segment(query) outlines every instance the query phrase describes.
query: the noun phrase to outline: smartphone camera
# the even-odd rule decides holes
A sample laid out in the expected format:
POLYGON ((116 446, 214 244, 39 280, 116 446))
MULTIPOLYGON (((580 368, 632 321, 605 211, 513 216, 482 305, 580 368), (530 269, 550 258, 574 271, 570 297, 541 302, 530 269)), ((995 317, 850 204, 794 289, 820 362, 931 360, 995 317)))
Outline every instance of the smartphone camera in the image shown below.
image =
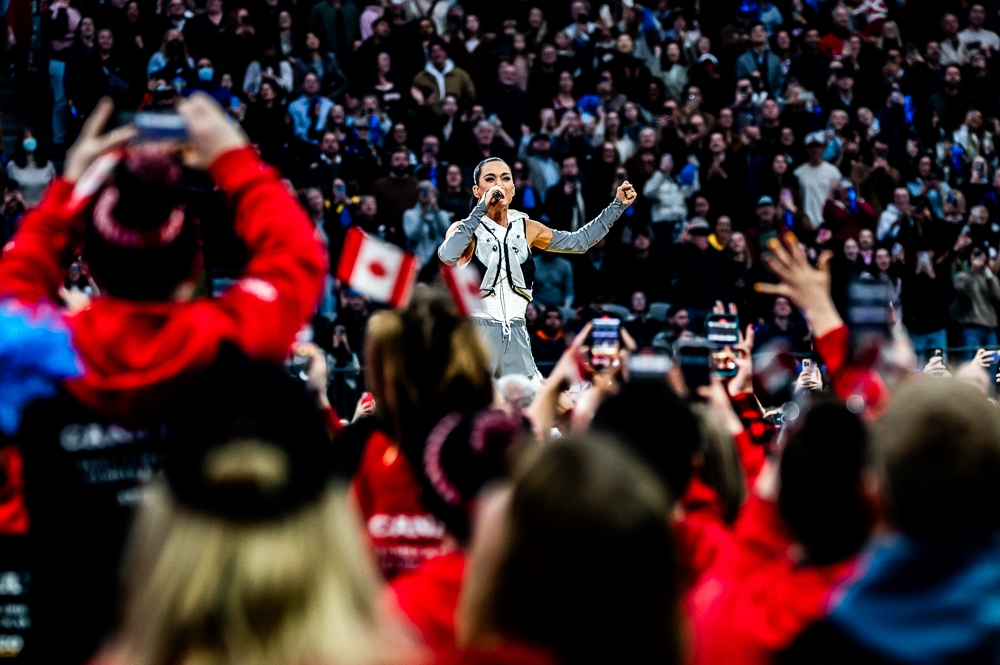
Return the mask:
POLYGON ((675 344, 675 364, 679 366, 689 393, 696 396, 698 387, 709 385, 711 376, 712 352, 712 347, 705 339, 679 339, 675 344))
POLYGON ((713 374, 721 377, 730 378, 736 375, 738 368, 734 349, 739 343, 739 323, 737 315, 723 314, 711 314, 706 319, 706 327, 707 339, 712 349, 711 358, 711 369, 713 374))
POLYGON ((618 365, 621 345, 620 331, 621 319, 606 317, 593 320, 590 344, 590 364, 595 369, 607 369, 618 365))

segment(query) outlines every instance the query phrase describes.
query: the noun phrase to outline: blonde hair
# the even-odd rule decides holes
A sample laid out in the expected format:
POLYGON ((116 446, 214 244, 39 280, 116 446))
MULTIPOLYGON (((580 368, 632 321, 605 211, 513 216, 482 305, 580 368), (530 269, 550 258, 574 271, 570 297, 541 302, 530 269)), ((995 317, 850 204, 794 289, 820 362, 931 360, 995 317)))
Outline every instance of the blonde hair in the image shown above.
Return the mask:
POLYGON ((384 310, 373 315, 369 321, 366 338, 367 385, 375 395, 382 411, 399 437, 418 420, 426 420, 433 424, 450 411, 478 410, 492 403, 493 386, 488 353, 474 324, 467 318, 459 315, 450 296, 441 289, 418 286, 407 309, 394 311, 384 310))
POLYGON ((724 520, 732 524, 747 496, 747 486, 746 477, 732 436, 704 405, 696 404, 691 407, 698 420, 702 444, 703 465, 700 475, 702 480, 716 491, 725 511, 724 520))
MULTIPOLYGON (((152 485, 134 526, 125 562, 126 615, 117 642, 132 665, 172 665, 192 662, 225 665, 279 665, 326 661, 340 665, 400 662, 400 655, 418 653, 404 625, 383 614, 377 604, 382 585, 373 559, 365 550, 360 537, 362 525, 348 504, 346 484, 332 482, 314 502, 281 519, 253 522, 232 521, 179 504, 164 481, 152 485)), ((259 444, 259 463, 246 465, 247 442, 224 446, 213 464, 215 475, 239 467, 240 482, 277 458, 264 454, 271 444, 259 444), (221 464, 218 459, 233 452, 234 464, 221 464)), ((268 481, 274 474, 267 472, 259 480, 268 481)))

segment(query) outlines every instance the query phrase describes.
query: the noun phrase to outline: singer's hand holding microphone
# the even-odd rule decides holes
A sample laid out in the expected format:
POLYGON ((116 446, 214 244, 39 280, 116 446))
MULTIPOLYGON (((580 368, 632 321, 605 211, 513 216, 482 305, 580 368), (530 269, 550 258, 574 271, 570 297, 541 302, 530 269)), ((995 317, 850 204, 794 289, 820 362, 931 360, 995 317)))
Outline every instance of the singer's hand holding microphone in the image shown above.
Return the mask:
POLYGON ((502 187, 498 185, 494 185, 484 195, 485 200, 488 207, 492 207, 503 201, 505 197, 505 194, 502 187))

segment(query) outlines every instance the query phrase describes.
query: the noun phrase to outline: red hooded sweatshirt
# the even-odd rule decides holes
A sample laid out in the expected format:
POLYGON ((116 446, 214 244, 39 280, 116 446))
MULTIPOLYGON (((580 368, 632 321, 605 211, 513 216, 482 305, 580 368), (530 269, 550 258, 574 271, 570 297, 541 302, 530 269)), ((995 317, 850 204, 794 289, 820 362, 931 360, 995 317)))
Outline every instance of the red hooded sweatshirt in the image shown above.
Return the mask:
MULTIPOLYGON (((234 214, 235 232, 247 245, 249 258, 242 279, 222 297, 198 299, 188 302, 136 302, 105 295, 94 299, 88 308, 65 318, 85 370, 83 375, 66 383, 67 390, 84 406, 127 423, 157 415, 180 379, 211 364, 222 342, 232 342, 251 357, 279 362, 286 356, 293 337, 315 308, 327 269, 326 255, 305 212, 280 183, 277 172, 263 163, 251 148, 245 147, 222 154, 208 170, 234 214)), ((83 216, 68 217, 63 210, 74 185, 59 178, 49 188, 40 205, 30 211, 0 260, 0 298, 10 297, 29 304, 55 298, 65 276, 65 257, 82 239, 87 223, 83 216)))
POLYGON ((766 665, 772 662, 774 655, 788 646, 811 623, 823 617, 827 601, 832 589, 849 575, 853 563, 847 562, 825 565, 809 565, 794 561, 788 554, 793 541, 786 531, 775 504, 755 496, 744 506, 736 523, 734 537, 730 546, 719 551, 714 563, 687 597, 685 603, 694 631, 693 665, 724 663, 732 665, 766 665))

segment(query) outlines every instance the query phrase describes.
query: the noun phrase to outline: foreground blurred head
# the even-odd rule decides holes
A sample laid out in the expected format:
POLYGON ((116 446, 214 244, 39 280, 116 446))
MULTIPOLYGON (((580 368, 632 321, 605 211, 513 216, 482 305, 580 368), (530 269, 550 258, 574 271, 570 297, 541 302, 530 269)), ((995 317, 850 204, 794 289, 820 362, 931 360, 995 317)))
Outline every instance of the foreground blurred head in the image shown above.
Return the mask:
POLYGON ((1000 410, 976 389, 957 381, 924 380, 904 386, 894 397, 891 406, 876 427, 874 439, 874 460, 880 486, 879 494, 884 514, 890 525, 904 534, 924 539, 937 540, 994 533, 1000 526, 1000 410))
POLYGON ((413 650, 406 635, 378 609, 379 580, 372 557, 360 539, 361 523, 348 504, 346 481, 338 481, 323 421, 303 386, 278 368, 225 359, 216 368, 197 378, 172 410, 166 426, 171 443, 165 481, 153 485, 136 520, 125 565, 126 612, 119 642, 130 664, 145 665, 193 662, 250 665, 291 665, 306 662, 365 663, 399 662, 393 654, 401 649, 413 650))
POLYGON ((92 274, 103 290, 113 296, 129 300, 150 301, 168 300, 175 296, 179 285, 192 278, 198 253, 198 237, 195 220, 190 219, 183 203, 180 182, 182 168, 179 160, 172 151, 153 145, 131 146, 115 170, 111 179, 93 198, 90 208, 91 222, 88 226, 84 254, 92 274))
POLYGON ((679 663, 677 600, 678 573, 673 540, 667 521, 668 496, 656 477, 624 449, 605 441, 558 441, 528 452, 509 487, 496 490, 482 504, 475 530, 471 558, 456 623, 459 641, 476 648, 498 639, 531 645, 550 653, 565 665, 580 663, 679 663))

